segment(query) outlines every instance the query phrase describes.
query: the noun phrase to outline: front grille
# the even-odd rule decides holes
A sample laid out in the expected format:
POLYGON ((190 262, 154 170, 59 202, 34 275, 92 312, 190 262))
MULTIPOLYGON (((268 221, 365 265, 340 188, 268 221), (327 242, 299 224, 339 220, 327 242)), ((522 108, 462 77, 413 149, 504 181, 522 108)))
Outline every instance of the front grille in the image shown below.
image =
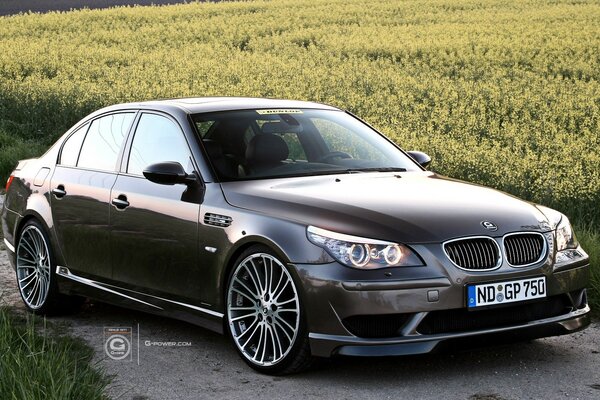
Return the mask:
POLYGON ((413 314, 391 314, 387 315, 360 315, 348 317, 342 321, 346 329, 355 336, 365 338, 384 338, 400 336, 399 332, 404 325, 413 314))
POLYGON ((221 227, 226 227, 230 226, 232 222, 232 218, 228 216, 215 214, 211 213, 206 213, 204 216, 204 223, 208 225, 211 225, 221 227))
POLYGON ((447 255, 453 263, 461 268, 469 270, 486 270, 493 269, 499 266, 500 256, 499 248, 496 242, 490 238, 481 238, 469 238, 452 241, 444 244, 444 249, 447 255))
POLYGON ((572 308, 566 296, 562 295, 548 298, 540 302, 497 308, 470 311, 466 309, 455 309, 430 312, 423 320, 416 331, 422 334, 436 334, 458 332, 466 332, 485 329, 507 327, 537 320, 554 317, 568 313, 572 308))
POLYGON ((544 256, 545 248, 545 239, 541 234, 529 233, 524 233, 522 234, 514 234, 506 236, 504 240, 504 244, 507 261, 514 266, 524 266, 533 264, 539 261, 544 256))

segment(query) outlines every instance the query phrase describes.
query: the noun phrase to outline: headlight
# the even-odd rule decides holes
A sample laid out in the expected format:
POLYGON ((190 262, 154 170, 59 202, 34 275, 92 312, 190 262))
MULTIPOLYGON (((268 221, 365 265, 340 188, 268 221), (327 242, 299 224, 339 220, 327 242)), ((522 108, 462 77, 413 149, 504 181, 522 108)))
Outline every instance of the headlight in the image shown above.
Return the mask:
POLYGON ((551 227, 555 233, 556 250, 555 259, 555 264, 560 264, 578 259, 583 257, 587 257, 587 254, 580 248, 568 218, 563 214, 555 210, 542 206, 537 205, 538 209, 540 209, 547 218, 551 227))
POLYGON ((571 225, 567 217, 563 215, 561 220, 556 229, 556 240, 557 252, 559 252, 568 249, 575 249, 579 246, 577 241, 571 225))
POLYGON ((568 249, 575 249, 579 246, 575 236, 571 225, 567 217, 563 214, 557 211, 547 207, 539 205, 537 207, 546 217, 550 224, 550 228, 556 232, 556 251, 559 252, 568 249))
POLYGON ((388 267, 405 266, 423 266, 424 264, 416 253, 406 246, 401 244, 347 235, 309 226, 307 230, 308 239, 314 244, 324 248, 334 259, 347 266, 362 269, 372 269, 388 267))

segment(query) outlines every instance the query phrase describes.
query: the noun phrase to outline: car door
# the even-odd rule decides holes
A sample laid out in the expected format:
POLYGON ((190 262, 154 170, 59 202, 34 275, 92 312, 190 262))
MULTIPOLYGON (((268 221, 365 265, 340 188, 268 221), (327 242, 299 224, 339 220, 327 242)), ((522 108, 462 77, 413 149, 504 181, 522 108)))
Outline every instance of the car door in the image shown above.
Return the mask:
POLYGON ((171 161, 179 162, 189 174, 196 170, 187 141, 178 123, 167 115, 143 111, 140 115, 129 149, 127 158, 112 190, 113 204, 110 208, 111 230, 111 253, 113 257, 113 280, 124 286, 144 293, 192 302, 199 297, 198 280, 198 220, 202 195, 201 185, 190 187, 183 184, 163 185, 151 182, 144 177, 142 172, 149 165, 160 162, 171 161))
POLYGON ((92 278, 110 278, 111 274, 109 228, 110 191, 117 178, 117 167, 125 138, 134 119, 135 112, 123 112, 102 116, 84 125, 73 132, 65 142, 51 180, 51 205, 55 231, 66 265, 72 273, 92 278))

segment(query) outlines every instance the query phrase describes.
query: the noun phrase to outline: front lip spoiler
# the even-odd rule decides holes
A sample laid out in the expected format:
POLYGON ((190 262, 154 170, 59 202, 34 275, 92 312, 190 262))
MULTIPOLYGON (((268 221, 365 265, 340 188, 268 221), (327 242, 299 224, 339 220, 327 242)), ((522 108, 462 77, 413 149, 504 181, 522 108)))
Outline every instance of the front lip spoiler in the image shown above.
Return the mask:
POLYGON ((588 304, 585 307, 560 316, 539 320, 532 321, 522 324, 499 328, 495 328, 465 332, 429 335, 414 334, 401 337, 386 339, 371 339, 352 336, 332 335, 316 333, 310 333, 309 338, 312 352, 314 356, 328 357, 335 355, 358 356, 394 356, 423 354, 431 352, 442 342, 478 336, 508 333, 533 333, 537 330, 553 330, 551 334, 542 334, 537 337, 558 335, 575 332, 586 328, 590 323, 590 308, 588 304))

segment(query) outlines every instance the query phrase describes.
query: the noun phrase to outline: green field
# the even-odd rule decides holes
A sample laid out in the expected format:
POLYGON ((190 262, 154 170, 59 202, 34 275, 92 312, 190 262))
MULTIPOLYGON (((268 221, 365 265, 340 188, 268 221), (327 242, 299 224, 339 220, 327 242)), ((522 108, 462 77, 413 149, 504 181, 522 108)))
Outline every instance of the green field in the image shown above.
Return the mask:
POLYGON ((579 237, 592 255, 596 279, 593 300, 599 308, 600 156, 600 7, 599 1, 492 1, 427 0, 419 1, 361 0, 286 0, 203 4, 28 15, 0 18, 0 176, 5 178, 17 159, 38 154, 76 121, 101 106, 117 102, 168 97, 220 95, 260 96, 304 99, 329 103, 353 111, 406 148, 423 150, 433 157, 432 169, 445 175, 482 183, 558 209, 568 214, 579 228, 579 237))

